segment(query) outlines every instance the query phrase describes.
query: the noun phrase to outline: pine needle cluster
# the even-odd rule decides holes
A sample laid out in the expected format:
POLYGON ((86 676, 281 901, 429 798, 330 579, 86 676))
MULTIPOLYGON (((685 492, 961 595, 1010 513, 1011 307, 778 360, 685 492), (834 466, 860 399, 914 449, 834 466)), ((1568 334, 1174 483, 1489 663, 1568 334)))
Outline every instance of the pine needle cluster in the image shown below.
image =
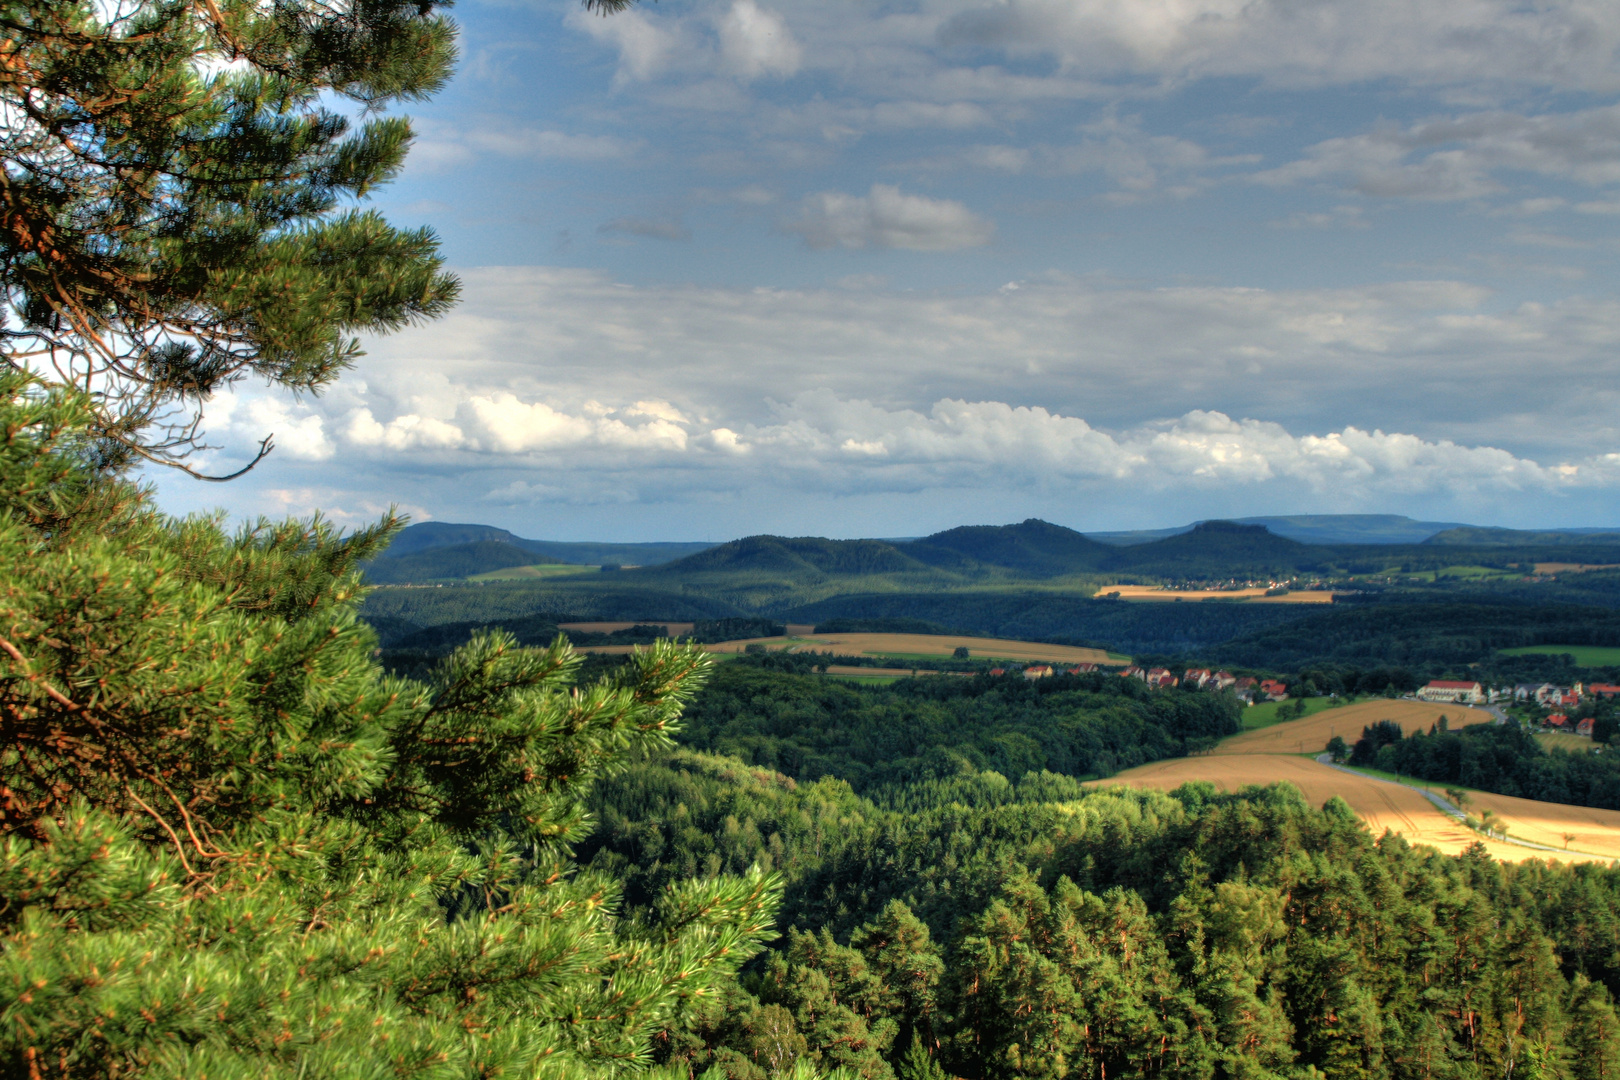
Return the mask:
POLYGON ((569 848, 590 826, 580 801, 590 784, 630 757, 665 745, 710 662, 699 649, 657 642, 612 676, 582 685, 567 643, 530 651, 500 632, 481 635, 451 656, 427 683, 387 677, 374 661, 375 636, 354 614, 362 590, 354 566, 386 543, 395 521, 345 537, 324 522, 256 525, 231 535, 216 520, 166 518, 135 487, 100 470, 86 450, 98 423, 94 401, 11 373, 0 381, 0 1062, 16 1077, 365 1078, 611 1076, 644 1068, 652 1034, 676 1027, 772 936, 781 883, 762 871, 671 884, 644 915, 622 916, 616 880, 574 866, 569 848))

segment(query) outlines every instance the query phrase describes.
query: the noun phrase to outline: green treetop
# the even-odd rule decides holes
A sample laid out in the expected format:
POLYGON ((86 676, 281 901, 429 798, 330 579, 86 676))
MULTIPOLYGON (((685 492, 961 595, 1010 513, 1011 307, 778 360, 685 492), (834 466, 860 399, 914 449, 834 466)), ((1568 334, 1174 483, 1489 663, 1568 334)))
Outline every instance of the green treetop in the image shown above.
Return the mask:
POLYGON ((402 1078, 608 1076, 643 1068, 653 1033, 673 1030, 770 937, 781 885, 764 872, 683 881, 664 888, 644 915, 621 916, 617 881, 576 868, 568 849, 589 824, 580 803, 591 782, 631 755, 664 745, 709 662, 696 647, 657 642, 613 676, 582 686, 567 643, 527 651, 499 632, 472 640, 424 684, 384 676, 373 659, 374 634, 356 618, 357 562, 383 543, 393 523, 342 540, 323 524, 263 525, 229 536, 210 520, 169 520, 85 456, 98 419, 89 399, 11 374, 0 380, 0 1063, 16 1077, 402 1078))
POLYGON ((177 462, 197 443, 197 407, 210 392, 248 374, 294 389, 320 389, 360 354, 354 333, 392 330, 446 311, 459 285, 443 268, 430 230, 401 230, 351 204, 398 173, 412 135, 407 119, 374 114, 389 103, 424 98, 445 84, 455 61, 455 29, 433 0, 282 0, 270 5, 247 0, 3 0, 0 4, 0 105, 8 114, 0 140, 0 273, 6 309, 0 344, 6 362, 92 394, 100 454, 113 466, 143 459, 177 462), (358 126, 331 106, 346 101, 364 116, 358 126))

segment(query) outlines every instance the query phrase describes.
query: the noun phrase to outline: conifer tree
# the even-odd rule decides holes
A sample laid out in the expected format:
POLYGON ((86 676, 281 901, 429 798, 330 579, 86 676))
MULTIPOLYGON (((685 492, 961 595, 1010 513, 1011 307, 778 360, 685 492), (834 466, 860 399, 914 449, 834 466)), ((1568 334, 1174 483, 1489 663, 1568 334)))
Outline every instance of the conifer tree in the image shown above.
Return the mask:
POLYGON ((215 521, 165 519, 137 489, 86 460, 99 423, 93 401, 10 374, 0 379, 0 1071, 20 1077, 378 1077, 611 1076, 645 1065, 653 1032, 675 1027, 773 934, 780 882, 761 872, 668 885, 646 915, 622 916, 615 880, 575 868, 567 851, 588 824, 580 803, 588 784, 630 754, 663 746, 709 663, 697 648, 658 642, 612 677, 578 686, 578 658, 561 639, 548 650, 519 650, 505 633, 482 635, 454 654, 426 685, 384 676, 372 658, 375 636, 356 616, 359 561, 385 541, 393 522, 345 539, 324 524, 262 525, 228 536, 215 521))

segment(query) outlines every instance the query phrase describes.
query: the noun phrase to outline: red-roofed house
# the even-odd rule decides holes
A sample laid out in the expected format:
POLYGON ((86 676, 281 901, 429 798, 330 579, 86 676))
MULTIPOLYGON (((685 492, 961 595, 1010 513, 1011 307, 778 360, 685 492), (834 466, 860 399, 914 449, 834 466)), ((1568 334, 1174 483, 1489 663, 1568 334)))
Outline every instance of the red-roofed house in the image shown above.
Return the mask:
POLYGON ((1437 680, 1429 683, 1417 692, 1418 699, 1423 701, 1477 704, 1485 702, 1485 695, 1480 683, 1473 681, 1451 681, 1437 680))
POLYGON ((1556 713, 1549 715, 1546 722, 1548 726, 1559 728, 1565 727, 1568 719, 1566 715, 1562 713, 1556 713))
POLYGON ((1577 723, 1575 730, 1576 735, 1589 737, 1592 735, 1594 723, 1592 718, 1584 718, 1577 723))
POLYGON ((1045 665, 1033 665, 1023 669, 1023 676, 1027 679, 1034 679, 1053 676, 1054 672, 1051 666, 1045 665))
POLYGON ((1211 680, 1211 672, 1206 669, 1187 669, 1182 680, 1186 685, 1202 688, 1211 680))
POLYGON ((1215 671, 1211 677, 1210 684, 1214 689, 1219 690, 1235 686, 1238 680, 1228 672, 1224 671, 1215 671))
POLYGON ((1145 680, 1149 685, 1158 688, 1164 688, 1176 686, 1178 681, 1168 669, 1160 668, 1154 668, 1147 672, 1145 680))
POLYGON ((1270 700, 1279 701, 1287 699, 1287 684, 1276 680, 1266 679, 1259 683, 1260 692, 1270 700))
POLYGON ((1589 684, 1586 690, 1594 696, 1607 699, 1620 696, 1620 685, 1599 683, 1589 684))
POLYGON ((993 668, 989 670, 988 674, 992 676, 1001 676, 1005 674, 1005 669, 997 667, 999 668, 993 668))

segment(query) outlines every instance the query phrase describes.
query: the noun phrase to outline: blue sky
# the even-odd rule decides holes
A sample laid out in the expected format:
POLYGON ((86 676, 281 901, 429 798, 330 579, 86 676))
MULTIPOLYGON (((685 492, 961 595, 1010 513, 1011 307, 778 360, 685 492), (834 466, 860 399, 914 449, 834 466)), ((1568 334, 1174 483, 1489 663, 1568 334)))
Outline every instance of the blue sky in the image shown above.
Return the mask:
POLYGON ((461 70, 438 99, 410 108, 419 135, 405 174, 376 200, 396 223, 433 226, 466 287, 461 308, 441 322, 367 342, 368 356, 321 398, 291 398, 245 383, 209 403, 207 423, 222 468, 272 430, 280 449, 247 478, 223 488, 155 476, 167 506, 245 515, 323 512, 359 524, 394 503, 420 519, 487 522, 555 539, 724 539, 743 534, 902 535, 1037 516, 1085 530, 1164 525, 1210 516, 1373 511, 1524 526, 1620 524, 1620 297, 1620 4, 1489 0, 848 0, 663 0, 604 20, 568 2, 461 2, 461 70))

